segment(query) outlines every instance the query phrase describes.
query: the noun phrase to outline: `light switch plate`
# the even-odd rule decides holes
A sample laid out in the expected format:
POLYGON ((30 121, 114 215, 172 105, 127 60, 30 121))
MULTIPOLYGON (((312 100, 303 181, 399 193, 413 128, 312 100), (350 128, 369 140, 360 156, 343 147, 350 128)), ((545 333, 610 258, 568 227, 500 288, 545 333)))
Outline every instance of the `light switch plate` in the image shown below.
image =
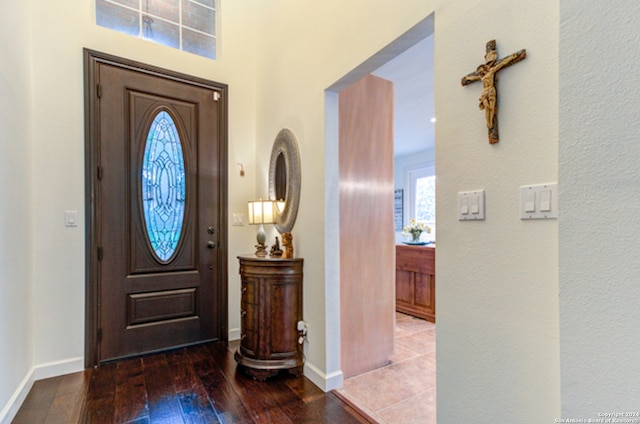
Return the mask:
POLYGON ((233 215, 232 220, 233 218, 232 225, 235 226, 244 226, 245 219, 245 215, 242 213, 233 213, 233 215))
POLYGON ((65 213, 65 226, 68 227, 77 227, 78 225, 78 214, 76 210, 66 210, 65 213))
POLYGON ((459 192, 457 205, 458 209, 458 219, 461 221, 476 221, 485 219, 485 194, 484 189, 480 190, 463 192, 459 192))
POLYGON ((521 220, 548 219, 556 219, 558 216, 558 196, 557 183, 522 186, 520 188, 520 210, 521 220))

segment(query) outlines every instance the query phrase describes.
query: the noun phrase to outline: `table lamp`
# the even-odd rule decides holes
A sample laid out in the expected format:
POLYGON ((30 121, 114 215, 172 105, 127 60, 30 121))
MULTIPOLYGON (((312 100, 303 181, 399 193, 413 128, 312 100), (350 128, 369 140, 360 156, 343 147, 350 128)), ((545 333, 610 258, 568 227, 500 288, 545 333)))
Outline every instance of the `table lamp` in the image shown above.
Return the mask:
POLYGON ((266 247, 265 243, 266 239, 266 235, 264 229, 263 224, 273 224, 275 219, 274 208, 274 202, 269 200, 256 200, 248 202, 248 221, 250 225, 259 225, 257 236, 257 242, 255 255, 258 257, 266 257, 267 255, 266 247))

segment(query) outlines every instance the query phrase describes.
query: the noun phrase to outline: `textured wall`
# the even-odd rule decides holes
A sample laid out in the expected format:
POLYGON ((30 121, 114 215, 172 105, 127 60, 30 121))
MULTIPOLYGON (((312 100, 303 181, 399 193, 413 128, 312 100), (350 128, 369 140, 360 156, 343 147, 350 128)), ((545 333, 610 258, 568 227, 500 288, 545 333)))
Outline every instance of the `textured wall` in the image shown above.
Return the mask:
POLYGON ((640 193, 639 161, 640 105, 637 88, 640 83, 640 36, 637 25, 640 20, 640 4, 627 0, 607 3, 574 1, 561 1, 560 16, 560 132, 559 157, 560 181, 560 315, 562 394, 562 413, 564 418, 598 418, 598 413, 629 411, 640 411, 640 338, 637 333, 640 326, 640 297, 638 249, 640 245, 640 217, 636 200, 640 193))
POLYGON ((559 390, 560 384, 558 317, 558 256, 557 221, 520 221, 519 186, 557 181, 558 119, 558 0, 527 2, 495 1, 465 1, 436 10, 435 27, 437 220, 438 230, 436 267, 437 283, 437 393, 438 423, 482 423, 509 422, 525 424, 552 423, 560 414, 559 390), (479 82, 462 88, 459 80, 483 62, 485 43, 496 38, 499 56, 503 57, 523 48, 527 49, 527 59, 501 71, 499 75, 499 115, 500 143, 488 145, 484 113, 478 109, 479 82), (485 188, 486 220, 482 222, 461 222, 456 219, 456 196, 458 192, 485 188))

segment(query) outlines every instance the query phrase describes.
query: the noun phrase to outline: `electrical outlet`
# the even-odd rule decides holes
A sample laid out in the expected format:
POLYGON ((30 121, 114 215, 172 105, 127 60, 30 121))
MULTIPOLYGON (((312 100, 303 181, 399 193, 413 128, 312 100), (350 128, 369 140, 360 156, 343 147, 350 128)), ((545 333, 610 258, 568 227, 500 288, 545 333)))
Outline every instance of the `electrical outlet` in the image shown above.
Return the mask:
POLYGON ((300 340, 304 340, 309 341, 308 332, 309 328, 309 324, 301 320, 297 322, 297 329, 300 333, 300 337, 299 342, 301 344, 300 340))

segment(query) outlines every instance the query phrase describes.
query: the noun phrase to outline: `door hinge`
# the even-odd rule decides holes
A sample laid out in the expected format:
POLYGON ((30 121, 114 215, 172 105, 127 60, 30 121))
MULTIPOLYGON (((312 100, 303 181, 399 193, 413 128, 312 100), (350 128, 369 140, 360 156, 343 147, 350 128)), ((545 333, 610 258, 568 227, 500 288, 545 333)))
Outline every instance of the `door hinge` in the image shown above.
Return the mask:
POLYGON ((98 180, 102 180, 103 176, 103 170, 102 166, 98 166, 97 169, 97 178, 98 180))
POLYGON ((97 341, 98 343, 102 341, 102 328, 99 328, 97 332, 97 341))
POLYGON ((97 250, 97 257, 98 261, 101 261, 103 257, 103 251, 102 247, 98 247, 97 250))
POLYGON ((220 93, 218 91, 214 91, 213 94, 213 98, 215 102, 216 100, 216 102, 220 100, 220 93))
POLYGON ((97 84, 96 89, 96 93, 98 98, 101 98, 102 94, 101 85, 99 84, 97 84))

